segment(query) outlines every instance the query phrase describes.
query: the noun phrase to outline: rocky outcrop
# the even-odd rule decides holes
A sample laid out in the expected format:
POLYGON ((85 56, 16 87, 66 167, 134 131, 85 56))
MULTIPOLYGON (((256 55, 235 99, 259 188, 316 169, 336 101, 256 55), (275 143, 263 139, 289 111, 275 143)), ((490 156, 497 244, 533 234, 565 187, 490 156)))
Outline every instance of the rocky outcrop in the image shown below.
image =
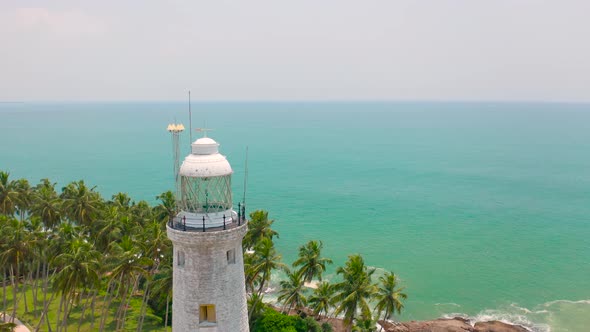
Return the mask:
POLYGON ((427 321, 415 321, 391 323, 384 321, 378 321, 383 326, 385 331, 390 332, 473 332, 475 331, 474 327, 469 324, 468 320, 457 317, 450 319, 439 319, 427 321))
POLYGON ((479 322, 472 326, 469 321, 469 320, 459 317, 448 319, 440 319, 425 321, 419 321, 399 322, 393 323, 385 321, 379 321, 379 322, 386 332, 528 332, 528 330, 522 326, 507 324, 499 321, 479 322))
POLYGON ((476 323, 474 327, 476 332, 530 332, 525 328, 518 325, 513 325, 498 321, 491 321, 487 322, 480 322, 476 323))

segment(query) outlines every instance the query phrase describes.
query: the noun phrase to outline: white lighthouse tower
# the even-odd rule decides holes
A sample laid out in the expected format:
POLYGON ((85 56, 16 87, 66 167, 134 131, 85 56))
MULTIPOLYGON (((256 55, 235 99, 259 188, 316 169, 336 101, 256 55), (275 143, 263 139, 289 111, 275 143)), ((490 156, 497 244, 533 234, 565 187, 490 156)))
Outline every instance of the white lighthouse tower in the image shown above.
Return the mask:
POLYGON ((167 233, 173 244, 173 332, 193 331, 212 332, 241 332, 249 330, 246 298, 242 249, 242 240, 248 229, 243 210, 237 213, 233 210, 231 184, 232 169, 228 161, 218 150, 219 144, 205 135, 192 143, 192 153, 187 156, 178 171, 177 205, 180 211, 167 226, 167 233))

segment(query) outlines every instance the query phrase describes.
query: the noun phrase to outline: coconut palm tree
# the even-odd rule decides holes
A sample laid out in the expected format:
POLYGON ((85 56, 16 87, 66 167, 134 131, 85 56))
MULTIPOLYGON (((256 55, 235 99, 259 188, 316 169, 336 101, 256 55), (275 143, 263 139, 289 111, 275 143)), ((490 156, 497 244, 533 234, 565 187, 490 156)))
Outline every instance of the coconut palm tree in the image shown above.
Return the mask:
POLYGON ((9 267, 13 290, 13 312, 12 316, 15 317, 18 305, 17 293, 19 288, 19 282, 21 275, 25 274, 24 267, 24 262, 34 254, 34 238, 32 238, 26 227, 25 223, 11 217, 5 225, 4 233, 6 237, 4 241, 5 246, 3 250, 0 254, 0 260, 6 264, 9 267))
POLYGON ((270 280, 272 270, 283 269, 287 266, 281 262, 282 256, 275 250, 274 244, 270 238, 264 238, 256 245, 255 250, 253 266, 253 270, 255 274, 262 275, 257 293, 261 294, 270 280))
POLYGON ((376 269, 366 267, 363 258, 359 254, 349 256, 349 258, 344 267, 337 268, 337 274, 342 275, 343 280, 335 285, 336 293, 333 299, 337 305, 334 315, 338 315, 342 313, 344 316, 344 322, 348 332, 351 330, 353 323, 357 316, 357 311, 360 311, 361 318, 366 319, 371 317, 369 302, 376 292, 376 286, 371 282, 371 278, 376 269))
POLYGON ((364 318, 357 320, 355 325, 352 327, 352 331, 355 332, 374 332, 378 329, 376 327, 377 323, 373 318, 369 317, 370 318, 364 318))
POLYGON ((264 294, 259 295, 255 293, 251 293, 247 300, 247 305, 249 312, 249 323, 250 331, 253 331, 254 326, 256 321, 261 318, 264 314, 266 307, 264 304, 264 294))
POLYGON ((256 286, 260 284, 261 275, 255 269, 256 257, 254 251, 248 251, 243 253, 244 267, 245 281, 246 291, 250 293, 255 293, 256 286))
POLYGON ((76 238, 68 244, 66 251, 58 255, 55 259, 55 263, 60 269, 55 276, 53 286, 57 291, 61 293, 61 298, 57 316, 58 320, 57 331, 60 331, 62 327, 67 330, 67 320, 71 308, 71 304, 78 300, 77 295, 83 290, 93 289, 98 286, 99 280, 100 259, 101 255, 92 245, 83 238, 76 238), (60 312, 63 308, 63 317, 60 317, 60 312))
MULTIPOLYGON (((0 253, 3 253, 8 247, 10 245, 9 240, 9 236, 8 232, 9 228, 9 219, 7 216, 0 214, 0 253)), ((7 308, 7 279, 6 277, 9 270, 8 267, 7 256, 0 254, 0 266, 2 266, 1 276, 2 278, 3 300, 3 307, 2 312, 5 316, 7 308)))
POLYGON ((332 299, 334 295, 334 287, 329 283, 324 281, 318 284, 316 289, 314 289, 313 293, 310 297, 308 302, 310 309, 312 309, 315 315, 321 315, 323 312, 325 316, 328 316, 330 309, 333 305, 332 299))
POLYGON ((29 184, 28 180, 23 178, 16 181, 14 187, 17 194, 16 204, 16 208, 20 217, 20 219, 22 222, 29 211, 31 204, 33 191, 29 184))
POLYGON ((140 235, 146 257, 152 260, 152 265, 147 274, 147 278, 143 288, 144 292, 140 312, 140 319, 138 325, 137 332, 141 331, 144 319, 146 313, 147 301, 149 299, 150 293, 153 287, 152 282, 162 262, 165 262, 165 253, 168 257, 172 257, 171 251, 172 247, 171 241, 167 238, 165 230, 161 226, 161 222, 157 220, 154 220, 147 225, 140 235))
POLYGON ((321 282, 322 278, 322 274, 326 268, 326 264, 331 264, 333 260, 321 257, 321 250, 323 247, 322 241, 312 240, 305 245, 299 247, 299 257, 293 264, 294 267, 301 266, 300 270, 305 282, 311 282, 314 277, 317 277, 321 282))
MULTIPOLYGON (((282 256, 276 252, 274 244, 270 238, 262 238, 257 244, 254 249, 254 253, 252 255, 252 260, 249 264, 248 270, 254 280, 259 280, 259 286, 257 291, 252 293, 257 295, 253 299, 262 299, 263 290, 270 280, 272 270, 283 269, 287 266, 281 262, 282 256)), ((251 320, 253 312, 253 309, 257 308, 258 304, 253 301, 249 315, 249 320, 251 320)))
POLYGON ((16 210, 17 198, 18 194, 15 187, 15 182, 9 180, 9 172, 0 171, 0 214, 8 216, 12 216, 16 210))
POLYGON ((115 206, 124 211, 128 210, 131 206, 131 199, 127 193, 125 193, 119 192, 119 193, 112 195, 112 200, 111 198, 110 204, 115 206))
POLYGON ((134 293, 138 286, 139 278, 146 275, 149 268, 153 262, 148 258, 142 255, 142 250, 140 244, 129 236, 124 236, 119 243, 113 243, 111 251, 112 256, 110 256, 113 261, 113 267, 111 273, 110 278, 118 283, 118 292, 117 297, 121 300, 119 308, 115 317, 117 324, 116 330, 124 328, 126 312, 129 306, 130 294, 134 293))
POLYGON ((166 222, 170 222, 176 216, 177 212, 177 207, 175 195, 172 191, 166 191, 155 197, 161 202, 156 208, 157 218, 162 221, 166 220, 166 222))
POLYGON ((383 319, 390 319, 396 311, 399 315, 404 306, 402 300, 406 300, 407 296, 403 291, 403 288, 397 288, 397 277, 391 270, 379 278, 380 281, 375 299, 378 301, 374 309, 378 312, 377 316, 379 317, 382 312, 383 314, 383 319))
POLYGON ((165 327, 167 328, 169 320, 168 319, 170 315, 169 312, 172 295, 173 279, 173 270, 172 263, 173 265, 171 250, 169 250, 170 252, 164 256, 164 259, 159 267, 158 271, 154 277, 153 284, 152 298, 157 302, 160 309, 162 301, 165 301, 165 327))
POLYGON ((103 202, 101 197, 95 190, 95 188, 88 188, 82 179, 81 181, 71 183, 62 189, 62 193, 60 197, 63 199, 63 208, 67 217, 72 221, 76 222, 80 225, 89 226, 91 222, 95 220, 103 202))
POLYGON ((243 242, 243 248, 246 249, 254 248, 261 239, 266 238, 272 240, 274 236, 279 237, 279 233, 271 228, 274 220, 268 220, 268 211, 258 210, 250 213, 250 219, 248 227, 248 231, 244 237, 243 242))
POLYGON ((96 245, 99 251, 106 252, 111 243, 119 241, 123 235, 122 215, 120 212, 120 208, 114 205, 106 205, 101 211, 100 216, 93 224, 92 234, 96 245))
POLYGON ((34 217, 39 217, 47 229, 52 229, 60 223, 61 219, 61 200, 55 190, 55 183, 51 183, 48 179, 42 179, 40 183, 36 186, 32 196, 31 215, 34 217))
POLYGON ((286 268, 285 270, 287 274, 287 279, 280 282, 281 289, 278 295, 279 295, 277 299, 279 303, 283 303, 283 312, 289 313, 293 308, 297 310, 298 309, 306 305, 307 301, 306 297, 303 293, 304 289, 304 280, 301 271, 295 271, 293 272, 286 268))
POLYGON ((148 202, 142 200, 131 206, 130 213, 131 220, 138 225, 143 225, 148 222, 154 219, 155 209, 150 206, 148 202))

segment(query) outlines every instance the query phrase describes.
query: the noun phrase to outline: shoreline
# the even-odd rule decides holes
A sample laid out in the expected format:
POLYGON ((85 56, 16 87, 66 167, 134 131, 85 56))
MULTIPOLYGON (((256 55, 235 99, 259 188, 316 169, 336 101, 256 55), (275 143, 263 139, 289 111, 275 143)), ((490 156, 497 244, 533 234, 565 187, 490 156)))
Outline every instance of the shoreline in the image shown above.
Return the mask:
MULTIPOLYGON (((513 323, 500 320, 486 320, 478 321, 462 317, 456 316, 454 317, 443 317, 427 320, 396 321, 384 320, 377 320, 376 326, 381 327, 380 331, 389 332, 539 332, 529 327, 513 323)), ((292 309, 288 314, 296 317, 302 313, 310 317, 313 317, 320 323, 328 322, 332 327, 334 332, 346 332, 344 322, 342 318, 326 316, 313 316, 309 308, 305 307, 299 311, 292 309)), ((282 312, 282 307, 275 304, 269 303, 270 307, 278 312, 282 312)))
POLYGON ((432 320, 399 322, 394 322, 379 320, 378 324, 383 327, 383 331, 390 332, 457 332, 461 331, 478 332, 536 332, 526 327, 521 325, 509 323, 497 320, 472 322, 474 321, 460 317, 454 317, 452 318, 441 318, 432 320))

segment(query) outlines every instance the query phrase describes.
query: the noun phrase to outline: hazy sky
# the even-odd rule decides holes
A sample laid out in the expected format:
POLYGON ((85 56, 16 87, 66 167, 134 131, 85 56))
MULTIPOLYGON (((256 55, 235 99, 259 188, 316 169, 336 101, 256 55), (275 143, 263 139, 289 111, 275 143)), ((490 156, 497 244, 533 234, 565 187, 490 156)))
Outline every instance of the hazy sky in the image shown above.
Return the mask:
POLYGON ((379 1, 317 0, 103 1, 48 1, 0 0, 0 101, 81 100, 182 100, 190 88, 194 100, 346 100, 353 99, 590 101, 590 0, 554 0, 437 0, 379 1))

